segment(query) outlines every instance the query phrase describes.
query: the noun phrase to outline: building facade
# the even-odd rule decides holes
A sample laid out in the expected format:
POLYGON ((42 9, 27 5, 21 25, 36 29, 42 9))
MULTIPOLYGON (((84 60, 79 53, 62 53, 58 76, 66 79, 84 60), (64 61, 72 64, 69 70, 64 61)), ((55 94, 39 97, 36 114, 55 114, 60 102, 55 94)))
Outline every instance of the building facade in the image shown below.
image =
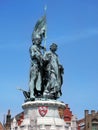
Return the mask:
POLYGON ((4 128, 1 122, 0 123, 0 130, 4 130, 4 128))
POLYGON ((8 110, 8 112, 6 116, 6 122, 4 124, 4 130, 10 130, 11 128, 11 117, 10 110, 8 110))
POLYGON ((98 112, 94 111, 96 110, 91 110, 91 113, 89 113, 89 110, 85 110, 84 113, 85 117, 83 119, 79 120, 78 121, 78 130, 98 130, 98 112))
POLYGON ((73 112, 71 111, 69 106, 67 105, 69 104, 65 104, 64 116, 64 120, 66 124, 68 130, 77 130, 77 117, 71 113, 73 112))

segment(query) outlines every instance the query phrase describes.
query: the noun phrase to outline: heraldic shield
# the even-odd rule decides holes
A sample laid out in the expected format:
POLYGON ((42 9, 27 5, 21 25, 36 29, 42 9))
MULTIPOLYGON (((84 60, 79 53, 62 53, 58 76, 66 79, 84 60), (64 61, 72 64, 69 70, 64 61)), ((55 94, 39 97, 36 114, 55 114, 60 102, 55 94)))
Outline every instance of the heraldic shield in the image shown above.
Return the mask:
POLYGON ((48 110, 48 106, 39 106, 38 108, 39 114, 43 117, 47 114, 48 110))

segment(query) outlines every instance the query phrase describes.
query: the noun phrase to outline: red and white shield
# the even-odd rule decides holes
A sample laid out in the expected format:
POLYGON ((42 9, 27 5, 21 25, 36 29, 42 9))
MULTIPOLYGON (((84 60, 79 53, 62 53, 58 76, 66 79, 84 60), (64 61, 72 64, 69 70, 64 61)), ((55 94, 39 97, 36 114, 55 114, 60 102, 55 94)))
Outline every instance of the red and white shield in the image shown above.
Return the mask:
POLYGON ((48 110, 48 107, 46 106, 39 106, 38 109, 39 113, 43 118, 45 116, 48 110))

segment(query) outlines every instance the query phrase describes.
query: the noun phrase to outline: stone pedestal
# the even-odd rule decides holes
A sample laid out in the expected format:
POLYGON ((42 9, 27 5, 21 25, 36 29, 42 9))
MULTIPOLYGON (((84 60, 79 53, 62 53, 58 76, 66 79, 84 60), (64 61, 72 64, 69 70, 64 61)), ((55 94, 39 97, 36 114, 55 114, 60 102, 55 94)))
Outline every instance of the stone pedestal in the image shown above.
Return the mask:
POLYGON ((61 102, 52 100, 44 100, 46 101, 41 100, 37 100, 35 101, 29 101, 23 104, 22 107, 24 111, 24 120, 21 125, 21 128, 23 128, 23 130, 65 130, 65 123, 63 119, 63 111, 65 107, 65 104, 61 102))

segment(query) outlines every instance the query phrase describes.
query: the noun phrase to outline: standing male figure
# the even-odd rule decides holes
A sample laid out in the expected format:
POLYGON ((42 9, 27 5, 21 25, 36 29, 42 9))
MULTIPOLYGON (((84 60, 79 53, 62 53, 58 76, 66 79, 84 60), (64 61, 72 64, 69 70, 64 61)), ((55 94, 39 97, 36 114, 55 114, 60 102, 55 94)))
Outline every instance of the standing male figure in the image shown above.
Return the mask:
POLYGON ((30 75, 29 87, 30 91, 30 99, 33 100, 35 99, 35 95, 39 93, 37 92, 39 92, 43 89, 41 88, 42 86, 42 81, 41 70, 43 62, 43 57, 41 51, 41 49, 43 49, 41 45, 41 38, 37 38, 33 39, 33 44, 30 48, 30 54, 31 60, 30 75))
POLYGON ((52 43, 52 45, 50 45, 50 51, 46 52, 44 56, 45 60, 48 61, 48 65, 46 66, 47 78, 47 85, 46 85, 44 94, 47 93, 53 95, 55 99, 60 97, 61 96, 61 92, 62 78, 62 74, 61 67, 63 71, 63 69, 62 65, 59 64, 58 55, 56 54, 57 46, 55 43, 52 43))

